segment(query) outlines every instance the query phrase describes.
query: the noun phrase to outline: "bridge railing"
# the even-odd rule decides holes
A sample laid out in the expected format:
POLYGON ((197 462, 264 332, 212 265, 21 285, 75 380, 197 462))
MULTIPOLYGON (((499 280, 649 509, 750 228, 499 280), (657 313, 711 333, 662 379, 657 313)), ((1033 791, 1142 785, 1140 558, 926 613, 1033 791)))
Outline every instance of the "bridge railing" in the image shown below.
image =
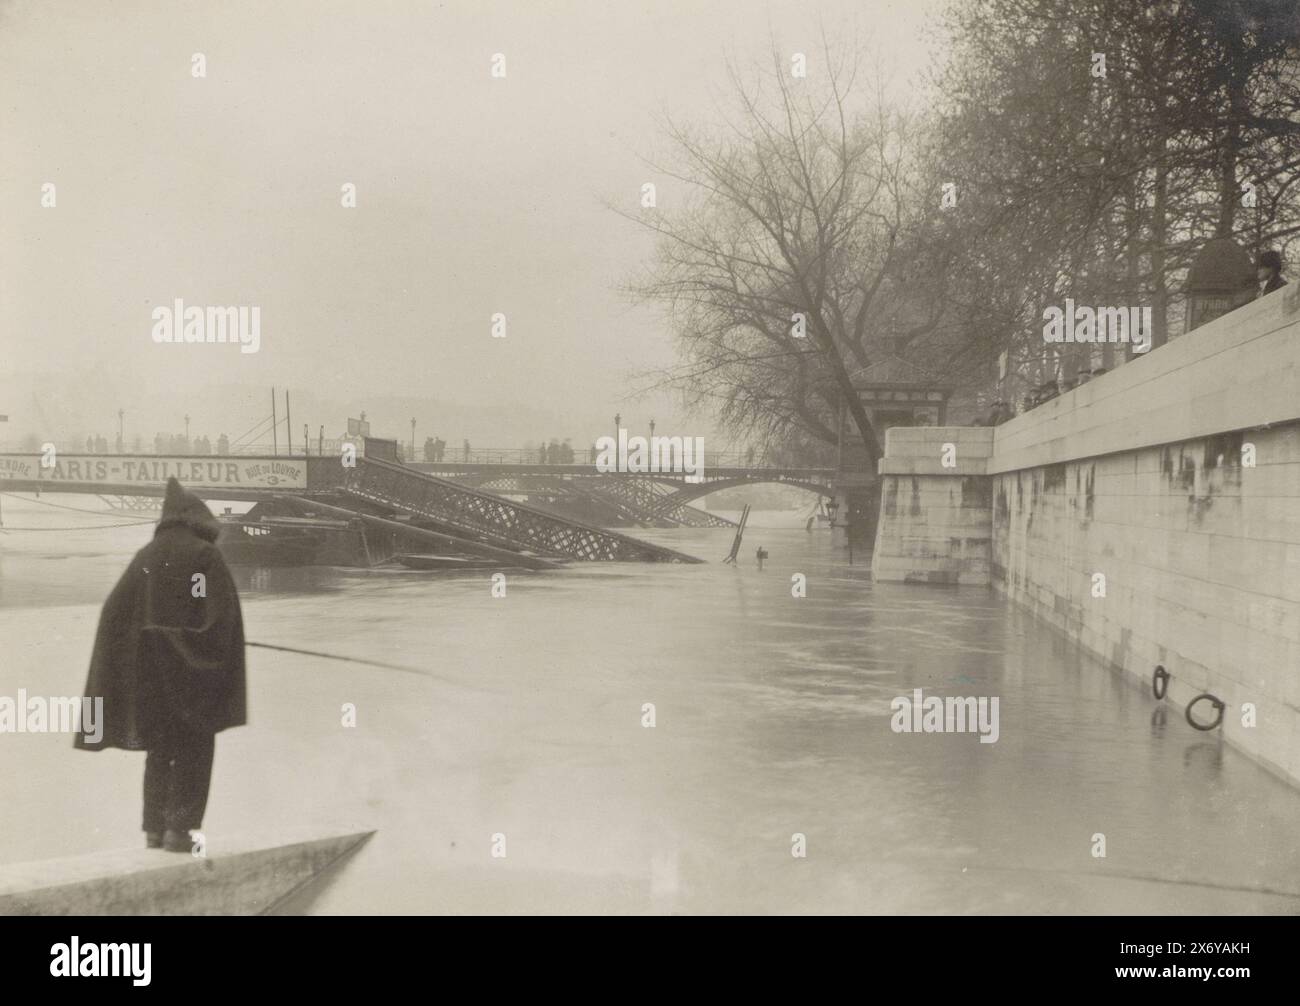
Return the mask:
MULTIPOLYGON (((405 458, 420 463, 468 464, 551 465, 567 464, 592 466, 600 453, 590 448, 573 451, 571 460, 566 453, 562 458, 552 458, 548 452, 545 457, 536 449, 471 448, 467 455, 463 447, 454 449, 448 446, 437 461, 419 450, 415 458, 405 458)), ((813 468, 822 466, 780 465, 741 451, 713 452, 706 450, 704 456, 705 468, 813 468)), ((403 455, 409 454, 409 444, 403 448, 403 455)))
MULTIPOLYGON (((47 443, 52 443, 58 453, 80 455, 95 454, 137 456, 184 456, 188 457, 217 456, 286 456, 301 457, 304 453, 300 440, 294 440, 292 455, 284 442, 274 446, 271 442, 231 445, 223 452, 218 450, 218 442, 212 441, 207 455, 200 451, 193 440, 183 449, 168 444, 159 452, 152 441, 135 446, 132 442, 125 444, 122 451, 116 451, 111 441, 106 451, 90 450, 83 440, 42 440, 35 445, 28 441, 0 441, 0 453, 25 454, 41 454, 47 443)), ((324 440, 324 454, 337 454, 340 440, 324 440)), ((318 441, 313 439, 308 453, 314 457, 318 452, 318 441)))
MULTIPOLYGON (((422 447, 418 447, 414 458, 410 457, 410 444, 398 444, 404 461, 419 463, 490 465, 560 465, 564 464, 594 466, 598 453, 591 448, 573 451, 573 458, 543 458, 538 449, 506 448, 453 448, 449 443, 438 459, 427 457, 422 447)), ((745 451, 710 452, 705 450, 704 465, 707 470, 734 469, 812 470, 826 467, 818 465, 788 465, 776 464, 745 451)), ((294 439, 292 455, 285 443, 260 442, 228 446, 225 456, 303 456, 303 445, 300 439, 294 439)), ((338 438, 312 438, 305 453, 311 457, 320 454, 337 456, 342 440, 338 438)), ((100 452, 87 451, 84 441, 56 440, 54 444, 59 453, 83 454, 100 452)), ((0 453, 39 453, 41 448, 14 441, 0 443, 0 453)), ((134 455, 156 455, 152 441, 136 449, 127 444, 122 453, 134 455)), ((187 450, 174 450, 169 446, 160 453, 164 455, 201 456, 192 443, 187 450)), ((213 441, 211 453, 218 456, 217 445, 213 441)), ((110 447, 108 454, 117 453, 110 447)))

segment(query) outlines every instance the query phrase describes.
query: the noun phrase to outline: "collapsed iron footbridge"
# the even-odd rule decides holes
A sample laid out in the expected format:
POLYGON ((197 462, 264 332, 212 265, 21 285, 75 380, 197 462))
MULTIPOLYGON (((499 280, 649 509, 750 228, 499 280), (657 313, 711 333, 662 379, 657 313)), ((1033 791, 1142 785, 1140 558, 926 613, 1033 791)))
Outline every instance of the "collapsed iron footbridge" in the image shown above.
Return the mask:
POLYGON ((826 496, 831 495, 830 469, 716 468, 696 482, 674 472, 631 473, 598 471, 594 466, 483 462, 399 463, 391 441, 375 441, 351 458, 323 456, 171 456, 100 454, 0 454, 0 488, 15 492, 93 493, 125 510, 143 510, 142 501, 159 497, 173 476, 202 498, 256 503, 248 514, 223 518, 250 539, 276 538, 289 562, 318 547, 320 532, 337 532, 356 544, 328 554, 359 553, 363 565, 417 550, 477 556, 485 560, 545 568, 566 561, 700 562, 696 557, 604 527, 607 519, 653 527, 724 527, 733 522, 689 505, 711 491, 760 482, 788 484, 826 496), (582 503, 602 520, 580 521, 560 508, 582 503))
POLYGON ((741 486, 763 484, 787 485, 825 497, 832 497, 835 469, 740 465, 706 469, 698 479, 673 471, 633 472, 605 472, 590 464, 543 464, 514 461, 450 461, 409 463, 407 467, 501 495, 521 496, 552 509, 568 511, 584 508, 600 515, 602 524, 615 522, 654 527, 735 527, 734 521, 691 505, 711 493, 741 486))

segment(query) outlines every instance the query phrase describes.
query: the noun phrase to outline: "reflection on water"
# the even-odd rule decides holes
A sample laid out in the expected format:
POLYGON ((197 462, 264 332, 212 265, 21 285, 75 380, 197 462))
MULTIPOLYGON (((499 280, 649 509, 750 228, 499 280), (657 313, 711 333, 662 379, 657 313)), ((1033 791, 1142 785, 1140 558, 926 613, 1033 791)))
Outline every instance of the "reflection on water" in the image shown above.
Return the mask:
MULTIPOLYGON (((426 678, 291 654, 250 650, 250 726, 221 735, 206 833, 217 844, 222 833, 270 824, 338 823, 379 828, 377 836, 338 875, 283 907, 287 911, 340 912, 1293 912, 1300 908, 1300 799, 1295 791, 1154 702, 1143 688, 1109 672, 987 590, 871 584, 863 561, 850 568, 824 531, 750 529, 739 567, 723 566, 729 530, 638 531, 642 536, 712 560, 705 566, 579 564, 560 572, 508 572, 506 597, 492 598, 489 570, 447 574, 307 568, 239 571, 249 639, 426 668, 426 678), (928 694, 1000 697, 1000 740, 982 745, 973 734, 894 734, 889 700, 917 688, 928 694), (342 704, 357 705, 357 728, 340 726, 342 704), (794 573, 807 576, 807 597, 791 596, 794 573), (751 557, 760 544, 771 554, 762 574, 751 557), (491 856, 493 836, 504 835, 506 857, 491 856), (1092 856, 1097 834, 1106 836, 1106 858, 1092 856), (802 835, 807 856, 791 855, 802 835)), ((123 528, 32 544, 37 535, 0 535, 0 623, 14 660, 0 669, 0 694, 82 680, 97 606, 149 528, 123 528)), ((27 810, 24 826, 0 825, 0 859, 30 858, 136 842, 140 757, 74 753, 62 738, 0 738, 32 771, 0 776, 0 804, 27 810)), ((19 523, 7 498, 5 522, 19 523)))

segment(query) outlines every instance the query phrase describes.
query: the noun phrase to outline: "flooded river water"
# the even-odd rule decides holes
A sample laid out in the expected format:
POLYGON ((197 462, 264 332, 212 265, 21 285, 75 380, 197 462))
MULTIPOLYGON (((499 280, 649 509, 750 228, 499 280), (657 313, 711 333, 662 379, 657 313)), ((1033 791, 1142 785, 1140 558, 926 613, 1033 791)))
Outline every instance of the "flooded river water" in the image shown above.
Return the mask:
MULTIPOLYGON (((413 674, 264 650, 249 650, 249 725, 220 735, 205 834, 215 850, 224 834, 284 825, 378 829, 354 859, 279 910, 319 913, 567 912, 691 913, 1300 912, 1300 794, 1212 736, 1196 733, 1136 684, 1113 673, 988 590, 872 584, 863 556, 851 567, 824 530, 750 528, 738 567, 721 564, 732 532, 709 530, 635 532, 710 561, 706 565, 584 564, 557 572, 507 572, 506 597, 493 597, 489 571, 442 574, 329 568, 238 570, 248 640, 378 659, 419 669, 413 674), (970 734, 893 732, 890 701, 919 687, 927 694, 999 697, 997 743, 970 734), (791 596, 794 574, 806 576, 806 597, 791 596), (344 704, 356 705, 356 727, 342 725, 344 704), (771 554, 761 573, 752 556, 760 544, 771 554)), ((115 523, 6 496, 0 538, 0 694, 80 695, 100 605, 150 525, 54 532, 17 529, 115 523)), ((138 844, 142 754, 75 752, 67 735, 0 734, 0 862, 30 860, 138 844)), ((102 510, 96 499, 60 495, 60 504, 102 510)))

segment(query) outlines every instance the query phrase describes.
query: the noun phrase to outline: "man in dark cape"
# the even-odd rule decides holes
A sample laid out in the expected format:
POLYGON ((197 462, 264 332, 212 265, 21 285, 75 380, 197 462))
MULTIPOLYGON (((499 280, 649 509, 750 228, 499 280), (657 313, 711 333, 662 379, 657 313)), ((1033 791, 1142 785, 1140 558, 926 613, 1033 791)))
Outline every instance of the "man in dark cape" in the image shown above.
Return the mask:
POLYGON ((75 739, 78 749, 97 750, 108 747, 147 751, 144 784, 144 827, 147 846, 190 852, 189 831, 200 828, 207 800, 216 732, 246 723, 244 643, 240 605, 235 584, 215 544, 221 526, 202 501, 172 479, 168 482, 162 513, 152 541, 139 551, 106 601, 100 619, 85 694, 103 699, 103 734, 96 744, 84 731, 75 739))

